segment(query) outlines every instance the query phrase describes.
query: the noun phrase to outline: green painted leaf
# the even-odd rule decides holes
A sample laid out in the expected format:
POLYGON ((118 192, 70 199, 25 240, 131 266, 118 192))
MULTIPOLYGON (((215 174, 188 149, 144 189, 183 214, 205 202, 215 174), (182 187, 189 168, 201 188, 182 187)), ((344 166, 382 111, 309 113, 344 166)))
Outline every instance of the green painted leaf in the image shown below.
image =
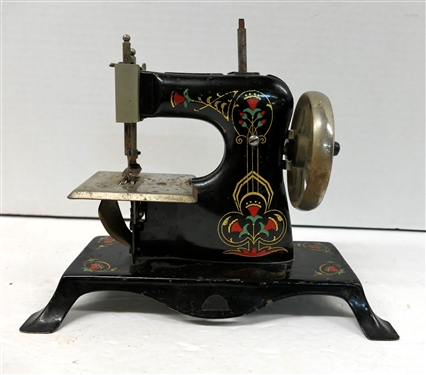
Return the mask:
MULTIPOLYGON (((192 103, 192 99, 190 98, 188 93, 189 89, 188 88, 184 90, 183 95, 187 101, 188 102, 190 103, 191 101, 192 103)), ((185 107, 187 106, 186 104, 185 107)))
POLYGON ((251 108, 247 108, 242 111, 245 112, 252 114, 251 115, 253 119, 254 117, 254 115, 261 110, 259 108, 255 108, 254 110, 249 109, 251 108))
POLYGON ((247 216, 246 219, 250 220, 254 223, 258 220, 263 218, 259 215, 258 215, 254 217, 252 216, 247 216))
POLYGON ((259 232, 259 233, 263 233, 267 235, 268 237, 269 235, 269 231, 268 231, 264 229, 265 225, 264 223, 260 222, 259 224, 261 228, 259 232))
POLYGON ((250 234, 249 233, 247 229, 250 224, 246 224, 245 226, 244 224, 243 231, 239 234, 239 238, 240 238, 244 235, 250 234))

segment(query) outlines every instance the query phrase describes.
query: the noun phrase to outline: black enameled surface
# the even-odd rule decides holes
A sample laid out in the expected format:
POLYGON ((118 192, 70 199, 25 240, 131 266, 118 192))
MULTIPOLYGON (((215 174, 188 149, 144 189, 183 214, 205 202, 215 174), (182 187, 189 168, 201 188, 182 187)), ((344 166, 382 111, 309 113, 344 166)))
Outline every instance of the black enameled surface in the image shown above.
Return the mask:
MULTIPOLYGON (((224 157, 219 167, 209 175, 194 179, 192 183, 198 192, 198 202, 194 204, 147 202, 147 220, 143 226, 143 231, 135 231, 133 249, 136 263, 145 257, 177 257, 191 259, 249 263, 287 262, 293 259, 292 231, 284 185, 282 168, 283 148, 293 108, 293 98, 286 84, 276 77, 236 73, 226 75, 163 73, 141 72, 140 109, 142 118, 157 117, 194 118, 209 122, 219 130, 224 140, 224 157), (248 232, 273 227, 273 220, 280 224, 281 215, 285 222, 285 234, 275 243, 267 244, 254 241, 239 247, 233 247, 231 241, 238 241, 242 238, 240 230, 248 223, 248 232), (234 213, 230 221, 238 220, 234 231, 228 230, 226 235, 219 235, 221 218, 230 213, 234 213), (249 213, 246 206, 258 197, 261 207, 257 214, 248 219, 249 213), (259 146, 252 147, 248 144, 250 135, 259 136, 259 146), (242 187, 239 197, 234 196, 239 183, 242 187), (253 225, 250 221, 256 216, 262 217, 253 225), (246 176, 250 176, 246 184, 241 184, 246 176), (221 240, 228 235, 228 242, 221 240), (245 198, 244 190, 249 193, 245 198), (244 252, 237 250, 245 248, 244 252), (237 204, 241 205, 240 211, 237 204)), ((271 238, 282 233, 282 229, 266 231, 271 238)), ((138 126, 144 126, 143 120, 138 126)))

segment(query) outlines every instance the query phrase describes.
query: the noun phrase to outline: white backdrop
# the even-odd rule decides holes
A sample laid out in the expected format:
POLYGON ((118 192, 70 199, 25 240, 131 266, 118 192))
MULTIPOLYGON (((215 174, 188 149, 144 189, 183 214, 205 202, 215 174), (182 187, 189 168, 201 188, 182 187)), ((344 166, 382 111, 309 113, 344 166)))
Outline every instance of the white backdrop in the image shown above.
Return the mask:
MULTIPOLYGON (((2 212, 9 214, 96 216, 98 202, 66 200, 66 195, 98 170, 122 171, 127 163, 123 154, 123 126, 115 123, 114 102, 114 74, 108 63, 121 61, 121 36, 126 33, 132 35, 132 45, 137 51, 138 63, 146 62, 148 70, 186 72, 228 72, 237 70, 236 30, 239 17, 246 20, 248 44, 248 70, 278 76, 288 84, 296 100, 307 90, 323 91, 331 99, 335 114, 337 140, 343 149, 335 160, 330 185, 323 203, 317 210, 307 213, 290 210, 294 224, 387 228, 425 229, 425 3, 265 2, 255 3, 236 2, 132 3, 87 2, 75 3, 2 3, 2 212)), ((218 165, 222 157, 223 143, 219 134, 210 124, 187 120, 153 119, 138 123, 140 162, 146 172, 207 174, 218 165)))

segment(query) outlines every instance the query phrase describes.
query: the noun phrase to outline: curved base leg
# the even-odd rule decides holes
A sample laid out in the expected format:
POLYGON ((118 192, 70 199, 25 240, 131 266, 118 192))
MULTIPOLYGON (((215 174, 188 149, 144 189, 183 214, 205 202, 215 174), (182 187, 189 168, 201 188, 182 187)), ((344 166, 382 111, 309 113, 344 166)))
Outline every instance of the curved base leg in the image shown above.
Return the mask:
POLYGON ((53 333, 58 329, 71 307, 80 296, 85 293, 78 289, 71 279, 62 278, 53 296, 45 308, 31 315, 20 328, 20 331, 26 333, 53 333))
POLYGON ((352 285, 344 298, 351 308, 363 332, 367 338, 371 340, 388 341, 398 340, 399 336, 390 323, 382 319, 375 314, 369 305, 362 287, 359 285, 352 285))

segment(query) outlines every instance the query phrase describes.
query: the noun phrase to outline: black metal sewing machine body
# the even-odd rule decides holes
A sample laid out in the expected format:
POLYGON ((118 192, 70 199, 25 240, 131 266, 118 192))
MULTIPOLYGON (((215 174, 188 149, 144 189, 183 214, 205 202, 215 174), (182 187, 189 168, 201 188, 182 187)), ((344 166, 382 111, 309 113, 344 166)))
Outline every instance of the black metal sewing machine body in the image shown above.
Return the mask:
POLYGON ((178 117, 195 118, 209 122, 219 130, 224 140, 224 156, 218 168, 208 175, 190 181, 198 193, 198 202, 191 204, 146 202, 146 220, 143 225, 133 225, 133 254, 135 263, 147 257, 172 257, 210 261, 264 263, 292 261, 293 255, 293 243, 282 169, 283 149, 293 109, 293 98, 286 84, 275 76, 265 76, 254 73, 205 74, 158 73, 141 71, 140 82, 140 113, 142 119, 152 117, 178 117))
POLYGON ((219 318, 236 317, 256 311, 280 299, 303 294, 331 295, 344 299, 352 309, 365 335, 371 340, 397 340, 399 336, 390 324, 375 315, 368 303, 359 280, 337 249, 330 243, 320 242, 293 241, 288 206, 283 177, 283 169, 287 170, 289 200, 295 208, 308 211, 315 208, 322 202, 329 180, 333 159, 340 147, 334 141, 334 116, 329 98, 320 92, 305 92, 298 101, 290 129, 289 125, 293 109, 293 98, 287 85, 277 77, 246 73, 245 33, 244 21, 240 19, 238 28, 239 73, 222 74, 152 73, 136 64, 135 52, 130 46, 130 35, 123 35, 123 62, 115 65, 116 93, 116 122, 124 123, 125 154, 128 164, 123 172, 98 172, 68 195, 72 199, 100 199, 99 217, 110 236, 95 237, 85 248, 65 272, 51 300, 46 307, 30 316, 21 328, 21 332, 48 333, 56 331, 77 298, 86 293, 103 290, 122 290, 146 295, 182 313, 202 318, 219 318), (137 160, 136 124, 152 117, 193 118, 209 122, 219 130, 224 140, 224 154, 220 165, 206 177, 142 172, 137 160), (118 201, 131 201, 131 221, 129 230, 119 208, 118 201), (211 301, 220 296, 222 304, 211 301))

